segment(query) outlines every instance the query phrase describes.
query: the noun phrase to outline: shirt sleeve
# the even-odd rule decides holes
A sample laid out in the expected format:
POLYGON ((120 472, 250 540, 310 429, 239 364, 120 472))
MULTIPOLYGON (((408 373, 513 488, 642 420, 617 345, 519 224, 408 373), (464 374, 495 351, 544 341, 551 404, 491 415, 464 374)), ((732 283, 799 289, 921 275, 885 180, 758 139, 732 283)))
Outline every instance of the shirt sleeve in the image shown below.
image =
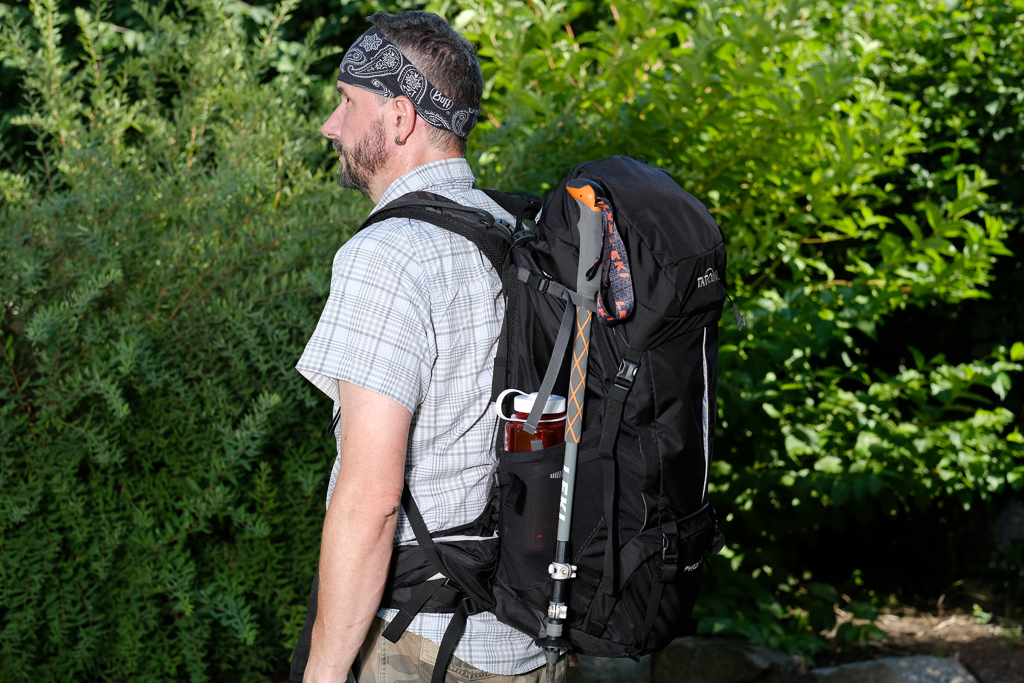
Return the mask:
POLYGON ((295 369, 334 400, 338 399, 337 379, 347 381, 395 400, 414 413, 426 394, 437 353, 431 320, 430 294, 425 271, 415 257, 410 240, 407 220, 394 219, 382 222, 357 234, 337 252, 333 265, 330 294, 315 330, 295 369))

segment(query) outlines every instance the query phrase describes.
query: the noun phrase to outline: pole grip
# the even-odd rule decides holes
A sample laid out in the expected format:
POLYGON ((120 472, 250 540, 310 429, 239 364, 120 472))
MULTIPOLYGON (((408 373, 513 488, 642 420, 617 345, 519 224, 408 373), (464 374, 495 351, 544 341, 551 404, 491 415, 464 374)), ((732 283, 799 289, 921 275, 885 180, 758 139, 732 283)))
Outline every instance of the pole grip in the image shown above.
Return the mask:
MULTIPOLYGON (((594 267, 600 259, 603 228, 602 214, 597 204, 597 197, 604 192, 598 184, 586 179, 578 178, 567 183, 567 191, 575 200, 580 213, 577 225, 579 237, 579 254, 577 284, 577 291, 584 300, 595 300, 600 282, 600 269, 594 267)), ((592 316, 591 311, 581 306, 576 310, 576 321, 567 407, 566 442, 579 444, 582 430, 582 414, 588 358, 590 330, 592 316)), ((575 475, 574 466, 571 475, 575 475)))
POLYGON ((603 216, 596 202, 598 197, 604 194, 603 189, 595 182, 581 178, 567 182, 567 191, 574 199, 580 211, 580 215, 577 226, 579 234, 580 248, 576 289, 580 296, 588 300, 596 298, 601 279, 599 269, 592 268, 600 258, 603 232, 603 216))

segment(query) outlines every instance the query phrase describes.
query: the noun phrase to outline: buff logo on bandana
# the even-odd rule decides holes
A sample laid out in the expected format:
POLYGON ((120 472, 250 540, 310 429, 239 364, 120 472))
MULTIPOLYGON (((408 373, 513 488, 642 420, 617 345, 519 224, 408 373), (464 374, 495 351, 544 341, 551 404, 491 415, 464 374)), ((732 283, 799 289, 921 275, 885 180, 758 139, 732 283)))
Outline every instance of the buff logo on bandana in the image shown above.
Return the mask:
POLYGON ((375 28, 371 28, 359 38, 346 53, 339 69, 338 80, 388 98, 404 95, 411 100, 418 115, 432 126, 452 132, 462 138, 466 138, 475 125, 480 111, 453 101, 429 83, 422 73, 408 61, 398 48, 375 28))

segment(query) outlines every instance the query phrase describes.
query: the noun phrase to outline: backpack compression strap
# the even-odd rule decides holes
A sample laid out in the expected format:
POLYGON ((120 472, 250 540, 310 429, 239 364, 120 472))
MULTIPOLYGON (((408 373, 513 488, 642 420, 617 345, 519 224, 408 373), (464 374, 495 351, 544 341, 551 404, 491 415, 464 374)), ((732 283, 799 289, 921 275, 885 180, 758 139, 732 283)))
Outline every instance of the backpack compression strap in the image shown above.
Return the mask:
POLYGON ((615 471, 614 450, 626 399, 632 386, 642 358, 642 352, 632 348, 627 348, 612 386, 607 394, 600 443, 598 448, 602 462, 603 480, 604 514, 608 535, 605 552, 601 589, 607 594, 614 595, 617 590, 615 554, 618 546, 615 507, 616 476, 615 471))

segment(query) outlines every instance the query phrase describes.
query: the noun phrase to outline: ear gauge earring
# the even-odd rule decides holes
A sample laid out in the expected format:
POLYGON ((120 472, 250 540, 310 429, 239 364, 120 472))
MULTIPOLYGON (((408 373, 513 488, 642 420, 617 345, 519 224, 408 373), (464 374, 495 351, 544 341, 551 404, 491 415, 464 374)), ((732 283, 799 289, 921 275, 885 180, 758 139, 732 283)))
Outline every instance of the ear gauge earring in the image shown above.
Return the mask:
POLYGON ((394 140, 395 144, 399 146, 403 146, 406 144, 407 140, 401 140, 399 136, 397 134, 394 140))

